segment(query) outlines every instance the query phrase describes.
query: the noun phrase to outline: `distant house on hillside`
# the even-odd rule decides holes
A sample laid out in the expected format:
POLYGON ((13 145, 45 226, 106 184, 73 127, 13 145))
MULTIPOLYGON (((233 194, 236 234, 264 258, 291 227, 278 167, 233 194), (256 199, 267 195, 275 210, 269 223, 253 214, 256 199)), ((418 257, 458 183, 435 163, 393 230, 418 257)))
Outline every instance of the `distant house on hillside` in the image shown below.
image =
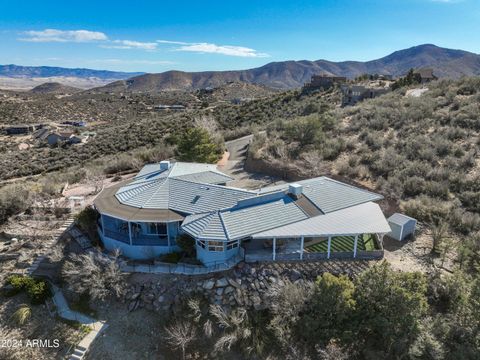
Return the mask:
POLYGON ((12 135, 27 134, 35 131, 39 129, 43 128, 43 124, 30 125, 24 124, 17 124, 19 125, 14 125, 8 126, 4 129, 7 135, 12 135))
POLYGON ((310 82, 304 85, 304 90, 308 91, 315 90, 319 90, 321 89, 326 90, 330 88, 336 84, 341 84, 347 81, 346 77, 341 77, 325 74, 321 74, 319 75, 313 75, 310 82))
POLYGON ((165 105, 161 104, 163 105, 155 105, 154 108, 155 111, 183 111, 185 110, 185 106, 176 104, 177 105, 165 105))
POLYGON ((66 121, 61 124, 69 125, 77 127, 84 127, 88 124, 84 121, 66 121))
POLYGON ((40 141, 44 141, 45 142, 50 146, 56 146, 62 143, 69 144, 74 144, 81 143, 82 139, 71 132, 50 132, 46 134, 42 134, 39 138, 40 141))
POLYGON ((433 69, 429 68, 421 68, 423 69, 418 69, 414 71, 414 75, 418 76, 421 84, 436 80, 437 78, 433 73, 433 69))
POLYGON ((386 93, 390 91, 389 89, 381 88, 370 88, 363 86, 355 85, 350 86, 342 86, 341 90, 343 95, 342 100, 342 106, 349 106, 354 105, 360 101, 377 97, 386 93))

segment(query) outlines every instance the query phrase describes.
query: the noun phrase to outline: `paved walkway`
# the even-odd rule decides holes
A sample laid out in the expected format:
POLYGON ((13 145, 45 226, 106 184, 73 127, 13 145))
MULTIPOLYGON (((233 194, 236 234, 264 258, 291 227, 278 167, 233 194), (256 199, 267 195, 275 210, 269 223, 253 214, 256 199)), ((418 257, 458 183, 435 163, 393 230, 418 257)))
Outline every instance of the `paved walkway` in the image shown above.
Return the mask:
POLYGON ((61 289, 50 283, 53 293, 52 300, 56 307, 59 316, 65 319, 79 322, 80 324, 88 326, 91 330, 76 346, 68 359, 71 360, 78 360, 83 359, 90 345, 101 332, 106 329, 108 325, 104 321, 100 321, 81 313, 70 309, 61 289))

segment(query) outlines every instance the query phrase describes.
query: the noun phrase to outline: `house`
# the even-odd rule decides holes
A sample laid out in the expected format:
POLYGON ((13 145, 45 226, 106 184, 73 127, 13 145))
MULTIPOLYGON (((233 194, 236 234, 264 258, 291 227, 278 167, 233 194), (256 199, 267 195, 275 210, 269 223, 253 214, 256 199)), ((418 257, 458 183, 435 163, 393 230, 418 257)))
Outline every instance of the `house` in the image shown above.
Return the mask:
POLYGON ((378 258, 383 256, 382 238, 391 229, 377 202, 382 196, 326 177, 322 177, 263 188, 255 191, 231 187, 227 185, 231 178, 216 169, 216 165, 163 161, 158 164, 147 164, 134 178, 105 189, 95 198, 94 205, 99 214, 98 233, 107 250, 119 249, 125 257, 136 259, 147 259, 179 250, 176 239, 180 236, 189 236, 194 239, 197 259, 208 266, 234 260, 259 261, 322 259, 343 257, 378 258))
POLYGON ((41 139, 45 140, 48 144, 50 146, 55 146, 61 144, 59 143, 74 144, 81 143, 82 139, 71 132, 51 132, 49 133, 41 139))
POLYGON ((346 85, 341 87, 342 95, 342 106, 349 106, 354 105, 360 101, 377 97, 386 93, 390 91, 389 89, 385 88, 371 88, 359 85, 355 85, 349 86, 346 85))
POLYGON ((337 84, 345 83, 347 81, 346 77, 341 77, 325 74, 321 74, 319 75, 313 75, 310 82, 304 85, 304 90, 308 91, 317 90, 321 89, 326 90, 337 84))
POLYGON ((422 69, 417 69, 412 73, 419 78, 421 84, 428 83, 428 82, 436 80, 437 78, 433 73, 433 69, 429 68, 420 68, 422 69))
POLYGON ((5 131, 7 135, 12 135, 27 134, 35 131, 44 127, 44 124, 26 125, 28 124, 21 124, 17 125, 13 125, 5 127, 5 131))
POLYGON ((76 127, 83 127, 87 126, 87 123, 84 121, 65 121, 61 124, 68 125, 76 127))
POLYGON ((154 108, 155 111, 183 111, 185 110, 185 106, 183 105, 155 105, 154 108))

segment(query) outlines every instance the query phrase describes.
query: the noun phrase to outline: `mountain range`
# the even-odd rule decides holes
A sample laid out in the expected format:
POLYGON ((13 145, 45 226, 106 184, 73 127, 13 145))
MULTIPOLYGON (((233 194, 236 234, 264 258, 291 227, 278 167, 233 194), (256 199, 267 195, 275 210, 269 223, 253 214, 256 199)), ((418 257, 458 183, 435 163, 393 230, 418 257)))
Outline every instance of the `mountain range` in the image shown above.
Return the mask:
POLYGON ((109 80, 117 80, 95 89, 101 92, 157 92, 167 90, 193 90, 211 87, 217 87, 230 82, 243 82, 262 85, 279 89, 288 89, 300 87, 305 83, 309 81, 312 75, 323 73, 352 78, 366 73, 392 75, 396 77, 403 75, 410 69, 428 67, 433 69, 436 76, 440 78, 455 78, 480 75, 480 55, 465 51, 442 48, 431 44, 426 44, 398 51, 379 59, 365 62, 355 61, 334 62, 326 60, 307 61, 309 60, 273 62, 260 67, 246 70, 227 71, 185 72, 175 70, 154 74, 114 72, 101 70, 79 69, 69 69, 49 67, 24 67, 12 65, 0 66, 0 76, 12 77, 56 77, 55 81, 66 85, 73 86, 71 78, 95 78, 105 82, 109 80), (70 77, 70 82, 65 84, 60 77, 70 77))

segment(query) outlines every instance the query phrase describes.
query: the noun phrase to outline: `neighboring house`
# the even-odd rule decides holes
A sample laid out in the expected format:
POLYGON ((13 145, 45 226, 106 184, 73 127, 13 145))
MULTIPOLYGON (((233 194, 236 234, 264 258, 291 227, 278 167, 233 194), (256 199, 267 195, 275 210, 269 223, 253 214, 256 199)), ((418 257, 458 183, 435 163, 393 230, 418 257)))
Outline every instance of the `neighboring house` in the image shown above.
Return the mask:
POLYGON ((82 142, 81 138, 77 136, 70 132, 51 132, 47 134, 49 135, 43 136, 43 140, 47 142, 49 146, 55 146, 61 143, 74 144, 80 143, 82 142))
POLYGON ((324 74, 318 75, 313 75, 310 82, 304 85, 304 90, 310 91, 313 90, 317 90, 321 89, 326 90, 330 88, 336 84, 341 84, 347 81, 346 77, 341 77, 324 74))
POLYGON ((391 90, 384 88, 370 88, 363 86, 356 85, 348 86, 345 85, 341 87, 343 97, 342 98, 342 106, 349 106, 354 105, 359 102, 364 100, 374 98, 387 93, 391 90))
POLYGON ((159 111, 169 111, 167 110, 176 111, 183 111, 185 110, 185 106, 181 105, 155 105, 154 108, 154 110, 159 111))
POLYGON ((421 68, 423 69, 418 69, 413 72, 413 73, 419 77, 420 81, 420 83, 424 84, 425 83, 436 80, 437 78, 433 73, 433 69, 429 68, 421 68))
POLYGON ((84 121, 66 121, 61 124, 69 125, 77 127, 83 127, 87 126, 87 123, 84 121))
POLYGON ((305 259, 324 259, 332 257, 348 257, 377 258, 383 256, 382 238, 391 229, 380 208, 374 201, 381 200, 382 196, 326 177, 322 177, 269 187, 254 191, 225 186, 232 178, 217 170, 216 165, 163 161, 159 164, 146 165, 134 178, 103 190, 93 202, 100 215, 98 231, 106 250, 120 249, 124 256, 134 259, 146 259, 179 250, 176 240, 179 235, 187 234, 195 240, 197 258, 205 265, 214 265, 234 259, 254 261, 305 259))
POLYGON ((44 125, 43 124, 29 125, 25 124, 21 124, 19 125, 13 125, 5 127, 5 131, 7 135, 11 135, 26 134, 33 132, 44 127, 44 125))

